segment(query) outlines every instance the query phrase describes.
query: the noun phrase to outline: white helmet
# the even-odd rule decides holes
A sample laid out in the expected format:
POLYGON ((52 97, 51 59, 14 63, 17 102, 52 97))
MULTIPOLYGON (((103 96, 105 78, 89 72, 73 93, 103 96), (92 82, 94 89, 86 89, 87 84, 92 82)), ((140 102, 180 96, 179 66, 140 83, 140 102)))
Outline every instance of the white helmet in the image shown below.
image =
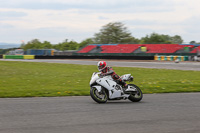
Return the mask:
POLYGON ((107 67, 107 63, 104 61, 99 61, 97 65, 98 66, 98 70, 101 71, 103 70, 107 67))

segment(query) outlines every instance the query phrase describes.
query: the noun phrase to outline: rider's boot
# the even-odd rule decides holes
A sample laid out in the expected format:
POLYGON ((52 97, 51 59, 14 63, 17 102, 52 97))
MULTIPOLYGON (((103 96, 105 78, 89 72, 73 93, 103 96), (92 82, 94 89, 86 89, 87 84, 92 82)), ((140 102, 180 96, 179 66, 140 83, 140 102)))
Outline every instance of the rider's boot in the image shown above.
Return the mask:
POLYGON ((128 84, 125 83, 124 86, 124 88, 128 89, 126 88, 128 88, 128 84))
POLYGON ((128 88, 128 84, 125 83, 123 86, 124 91, 126 91, 128 88))

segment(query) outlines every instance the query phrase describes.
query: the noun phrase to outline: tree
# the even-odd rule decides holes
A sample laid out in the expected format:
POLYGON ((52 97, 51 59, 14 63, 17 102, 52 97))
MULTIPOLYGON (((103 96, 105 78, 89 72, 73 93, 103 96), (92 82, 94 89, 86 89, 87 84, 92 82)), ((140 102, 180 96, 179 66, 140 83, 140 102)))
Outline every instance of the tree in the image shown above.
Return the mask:
POLYGON ((84 40, 79 44, 79 48, 82 47, 83 47, 89 44, 94 44, 95 43, 93 38, 88 38, 84 40))
POLYGON ((34 39, 30 41, 26 44, 22 44, 21 47, 21 48, 25 50, 30 49, 51 49, 52 48, 52 44, 49 43, 51 42, 45 41, 43 43, 41 42, 37 39, 34 39))
POLYGON ((51 49, 52 48, 52 44, 50 42, 46 41, 44 41, 41 46, 41 49, 51 49))
POLYGON ((196 41, 191 41, 190 44, 196 44, 196 41))
POLYGON ((141 41, 140 40, 134 37, 128 37, 130 38, 123 39, 121 43, 125 44, 129 43, 127 44, 137 44, 141 41))
POLYGON ((77 50, 78 48, 78 43, 74 41, 70 41, 68 44, 68 49, 66 50, 77 50))
POLYGON ((38 39, 34 39, 30 41, 26 44, 21 46, 21 48, 25 49, 23 50, 32 49, 40 49, 41 43, 38 39))
POLYGON ((181 44, 183 43, 183 39, 180 37, 182 36, 176 35, 172 37, 171 36, 171 41, 172 43, 181 44))
POLYGON ((128 28, 126 27, 120 22, 115 22, 113 23, 109 23, 101 28, 99 33, 96 33, 94 38, 95 43, 103 44, 107 44, 124 43, 129 43, 133 42, 134 38, 132 37, 130 32, 126 29, 128 28))
POLYGON ((149 37, 149 35, 146 35, 146 37, 141 38, 141 42, 139 43, 146 44, 170 44, 174 43, 181 44, 183 41, 181 37, 177 35, 170 37, 172 36, 155 33, 152 33, 149 37))
POLYGON ((72 41, 68 42, 67 38, 64 42, 54 45, 53 48, 59 50, 63 51, 68 50, 77 50, 79 47, 78 43, 74 41, 72 41))
POLYGON ((168 40, 170 40, 170 37, 167 35, 160 35, 156 33, 152 33, 149 37, 149 35, 146 35, 146 37, 141 38, 141 43, 144 44, 160 44, 164 43, 167 44, 172 42, 168 40))

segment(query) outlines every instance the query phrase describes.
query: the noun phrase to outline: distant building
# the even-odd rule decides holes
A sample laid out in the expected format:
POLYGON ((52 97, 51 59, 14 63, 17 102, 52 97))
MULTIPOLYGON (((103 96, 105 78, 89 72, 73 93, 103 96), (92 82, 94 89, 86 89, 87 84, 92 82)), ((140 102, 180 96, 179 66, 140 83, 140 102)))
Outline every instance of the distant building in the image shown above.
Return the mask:
POLYGON ((9 51, 8 55, 24 55, 24 50, 22 49, 14 49, 16 50, 9 51))

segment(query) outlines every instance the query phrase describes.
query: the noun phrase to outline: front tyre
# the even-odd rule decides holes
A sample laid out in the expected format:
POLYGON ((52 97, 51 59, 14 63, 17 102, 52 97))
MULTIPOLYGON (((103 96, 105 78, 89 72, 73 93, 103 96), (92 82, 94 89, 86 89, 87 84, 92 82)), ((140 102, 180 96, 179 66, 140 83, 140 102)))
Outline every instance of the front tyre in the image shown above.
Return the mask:
POLYGON ((94 87, 91 87, 90 92, 90 96, 91 94, 92 99, 98 103, 106 103, 108 99, 108 97, 104 89, 103 88, 101 92, 97 92, 99 91, 94 87))
POLYGON ((127 98, 131 101, 134 102, 138 102, 142 100, 143 96, 143 94, 140 88, 137 86, 133 84, 129 84, 129 86, 131 86, 137 89, 137 92, 135 92, 131 93, 129 97, 127 98))

